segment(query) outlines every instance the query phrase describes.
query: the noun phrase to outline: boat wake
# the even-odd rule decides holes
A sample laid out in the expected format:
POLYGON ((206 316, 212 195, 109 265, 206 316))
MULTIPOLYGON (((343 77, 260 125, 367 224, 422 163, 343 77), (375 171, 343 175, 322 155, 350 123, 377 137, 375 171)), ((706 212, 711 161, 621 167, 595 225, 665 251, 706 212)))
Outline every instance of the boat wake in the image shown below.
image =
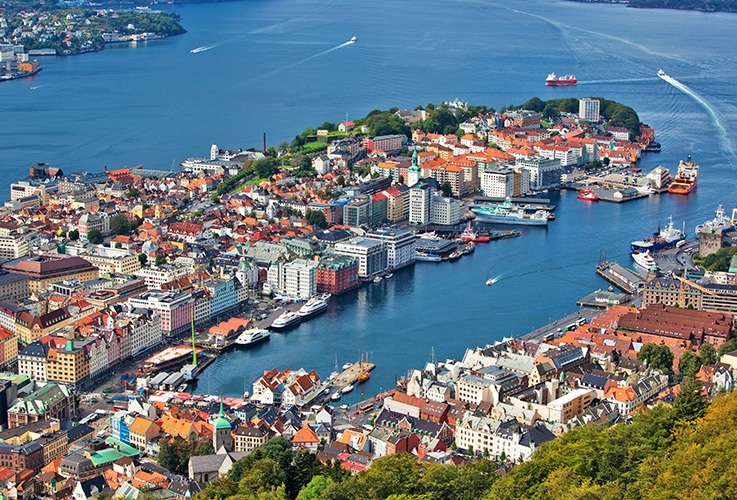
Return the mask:
POLYGON ((355 36, 353 38, 341 44, 313 55, 301 60, 279 68, 271 72, 270 75, 295 67, 322 56, 345 47, 356 43, 355 36))
POLYGON ((44 85, 40 85, 38 86, 34 86, 30 87, 30 90, 35 90, 40 88, 44 85))
POLYGON ((714 108, 703 98, 687 86, 676 79, 668 75, 660 69, 657 74, 660 78, 675 88, 693 99, 707 111, 716 127, 721 131, 721 140, 723 148, 728 151, 730 155, 735 156, 726 129, 722 124, 714 108))
POLYGON ((207 51, 223 45, 224 42, 218 42, 220 43, 211 44, 198 47, 191 50, 190 51, 191 54, 194 54, 207 51))
POLYGON ((644 82, 651 81, 657 81, 657 78, 632 78, 630 79, 621 79, 601 80, 579 81, 577 85, 607 84, 626 83, 644 82))

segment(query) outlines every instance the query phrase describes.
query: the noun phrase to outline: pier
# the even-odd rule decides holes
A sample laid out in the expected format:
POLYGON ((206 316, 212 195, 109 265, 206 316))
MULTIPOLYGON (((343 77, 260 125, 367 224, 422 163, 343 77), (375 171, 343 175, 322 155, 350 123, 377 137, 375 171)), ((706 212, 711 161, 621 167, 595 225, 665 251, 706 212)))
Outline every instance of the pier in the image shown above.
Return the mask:
POLYGON ((625 303, 632 297, 627 294, 618 293, 611 291, 597 290, 576 301, 576 304, 584 307, 601 308, 605 309, 613 305, 617 305, 625 303))
POLYGON ((646 280, 646 277, 615 262, 605 262, 598 264, 595 272, 618 288, 629 294, 633 294, 643 286, 646 280))
POLYGON ((353 385, 357 383, 360 375, 365 372, 370 372, 375 369, 376 365, 373 363, 362 360, 353 364, 348 368, 340 373, 332 380, 331 389, 331 394, 342 391, 342 389, 350 385, 353 385))

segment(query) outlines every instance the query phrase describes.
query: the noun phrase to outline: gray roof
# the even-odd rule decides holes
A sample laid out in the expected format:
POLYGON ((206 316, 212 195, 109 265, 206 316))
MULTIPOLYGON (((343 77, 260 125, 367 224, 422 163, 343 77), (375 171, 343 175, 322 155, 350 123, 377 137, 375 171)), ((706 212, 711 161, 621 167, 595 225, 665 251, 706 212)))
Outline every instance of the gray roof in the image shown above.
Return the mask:
POLYGON ((225 454, 216 454, 212 455, 194 456, 190 457, 190 465, 193 474, 217 472, 220 468, 227 455, 225 454))

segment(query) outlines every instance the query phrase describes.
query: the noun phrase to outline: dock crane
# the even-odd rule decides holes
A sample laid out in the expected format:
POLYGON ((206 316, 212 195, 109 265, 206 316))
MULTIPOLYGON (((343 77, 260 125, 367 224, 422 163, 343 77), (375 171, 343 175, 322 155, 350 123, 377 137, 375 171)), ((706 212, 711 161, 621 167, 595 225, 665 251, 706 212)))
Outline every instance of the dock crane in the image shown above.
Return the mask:
POLYGON ((682 308, 686 308, 685 299, 685 293, 691 289, 695 289, 700 291, 705 294, 713 296, 718 296, 717 293, 702 286, 684 277, 674 274, 673 273, 673 277, 679 281, 680 285, 678 299, 678 306, 682 308))

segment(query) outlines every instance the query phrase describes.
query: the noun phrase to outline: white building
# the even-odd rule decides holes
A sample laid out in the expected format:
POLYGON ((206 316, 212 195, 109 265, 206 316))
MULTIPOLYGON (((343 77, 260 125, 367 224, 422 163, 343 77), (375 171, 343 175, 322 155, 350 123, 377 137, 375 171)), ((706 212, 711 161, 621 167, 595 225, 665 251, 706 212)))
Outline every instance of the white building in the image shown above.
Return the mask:
POLYGON ((516 167, 529 171, 530 177, 530 188, 534 190, 539 190, 557 187, 561 181, 562 168, 560 160, 556 159, 547 159, 540 156, 533 156, 524 158, 516 157, 515 164, 516 167))
POLYGON ((431 218, 431 209, 432 197, 434 193, 434 189, 427 183, 421 181, 410 187, 409 193, 409 224, 425 225, 429 223, 431 218))
POLYGON ((448 225, 457 225, 461 220, 461 202, 457 199, 438 196, 433 196, 431 202, 431 214, 430 221, 433 224, 448 225))
POLYGON ((317 290, 316 276, 317 262, 308 260, 298 259, 283 265, 284 282, 284 293, 291 297, 298 297, 304 299, 314 296, 317 290))
POLYGON ((340 255, 349 255, 357 258, 359 262, 359 267, 358 276, 364 278, 370 277, 387 270, 387 244, 384 242, 361 237, 353 238, 346 242, 340 242, 335 245, 335 252, 340 255))
POLYGON ((162 285, 174 281, 195 271, 193 268, 186 266, 181 266, 166 265, 162 266, 153 266, 140 269, 133 274, 144 279, 146 286, 150 289, 161 289, 162 285))
POLYGON ((119 315, 117 319, 118 323, 128 324, 130 326, 131 344, 131 355, 134 357, 151 349, 160 345, 163 341, 163 336, 161 326, 161 320, 159 312, 155 311, 148 311, 147 314, 137 314, 129 313, 119 315))
POLYGON ((413 264, 415 260, 416 238, 414 234, 404 229, 378 229, 367 234, 366 237, 373 240, 382 241, 386 243, 387 253, 387 267, 390 269, 396 269, 413 264))
POLYGON ((0 236, 0 260, 4 261, 16 259, 25 256, 29 254, 29 245, 25 238, 18 236, 0 236))
POLYGON ((583 121, 598 122, 600 118, 600 101, 596 99, 586 98, 580 98, 579 101, 579 118, 583 121))
POLYGON ((510 169, 495 169, 485 170, 482 175, 481 184, 481 189, 486 197, 504 198, 514 196, 514 172, 510 169))

